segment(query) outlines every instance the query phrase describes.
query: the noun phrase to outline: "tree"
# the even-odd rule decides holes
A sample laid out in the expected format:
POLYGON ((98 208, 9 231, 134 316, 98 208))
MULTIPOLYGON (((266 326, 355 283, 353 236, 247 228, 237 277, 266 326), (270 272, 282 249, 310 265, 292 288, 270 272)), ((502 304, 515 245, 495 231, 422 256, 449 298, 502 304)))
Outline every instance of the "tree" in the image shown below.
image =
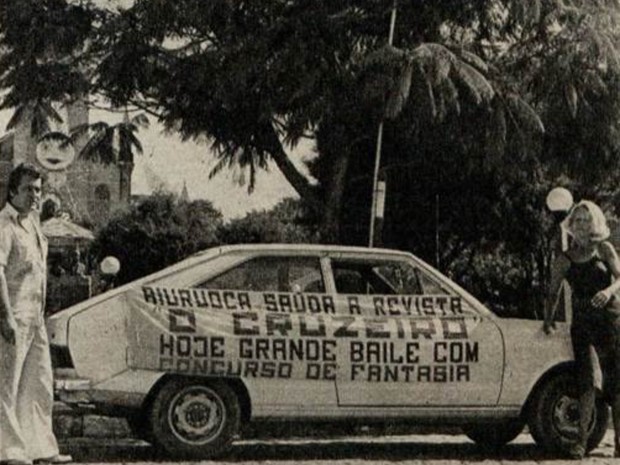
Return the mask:
POLYGON ((145 128, 149 126, 149 120, 143 113, 137 114, 130 119, 127 111, 125 111, 123 120, 117 124, 111 125, 103 121, 92 124, 85 124, 74 128, 70 139, 73 144, 91 131, 94 132, 79 153, 80 158, 106 164, 112 164, 118 166, 121 174, 120 183, 120 197, 124 199, 130 199, 131 176, 134 166, 134 151, 141 155, 143 151, 142 146, 136 135, 140 128, 145 128))
POLYGON ((541 27, 520 32, 517 42, 503 58, 503 67, 512 75, 521 92, 527 95, 540 114, 547 129, 544 146, 540 154, 541 158, 551 177, 565 176, 578 184, 578 189, 591 185, 617 184, 618 176, 610 176, 617 166, 620 152, 617 116, 620 109, 620 59, 618 26, 620 18, 617 2, 600 0, 593 2, 574 1, 543 11, 539 20, 541 27))
MULTIPOLYGON (((304 200, 323 210, 327 236, 337 233, 342 199, 341 189, 351 155, 343 143, 321 155, 331 159, 331 175, 318 190, 295 168, 284 147, 295 144, 302 138, 326 134, 328 139, 340 133, 348 134, 348 126, 342 126, 343 107, 363 112, 375 126, 386 114, 395 117, 408 101, 420 108, 419 117, 442 118, 446 111, 470 104, 490 106, 496 91, 484 74, 484 64, 455 40, 447 40, 444 29, 482 28, 498 1, 426 3, 402 2, 397 47, 384 47, 392 1, 347 1, 329 2, 293 1, 245 2, 184 0, 177 2, 137 1, 132 7, 117 14, 92 13, 91 33, 74 59, 90 73, 91 91, 105 95, 114 106, 133 104, 156 115, 171 130, 179 130, 184 137, 210 137, 221 159, 221 166, 237 164, 249 170, 249 189, 254 186, 254 173, 272 159, 304 200), (450 49, 437 42, 450 42, 450 49)), ((533 112, 526 116, 537 119, 533 112)))
MULTIPOLYGON (((384 167, 393 189, 401 197, 388 207, 386 223, 389 245, 401 246, 434 260, 440 242, 439 264, 446 269, 465 255, 472 265, 478 256, 516 255, 530 285, 542 282, 546 219, 540 213, 545 190, 560 181, 581 195, 613 195, 618 162, 618 129, 617 2, 610 0, 459 0, 448 2, 399 1, 394 46, 386 46, 392 0, 343 0, 328 2, 301 0, 250 2, 183 0, 168 2, 137 0, 129 10, 105 11, 87 3, 79 3, 91 19, 66 56, 67 69, 58 70, 57 76, 68 76, 77 69, 87 80, 90 92, 104 96, 114 106, 132 105, 156 116, 168 128, 187 138, 211 139, 221 161, 217 168, 237 165, 249 171, 249 188, 254 187, 254 173, 272 159, 308 205, 313 205, 322 217, 324 240, 345 240, 365 244, 377 124, 385 120, 384 167), (294 167, 285 150, 306 136, 316 141, 318 156, 310 168, 319 184, 313 184, 294 167)), ((6 104, 14 108, 34 96, 51 99, 69 94, 79 80, 54 80, 53 92, 25 92, 5 75, 0 77, 0 86, 15 94, 6 104)), ((1 37, 4 55, 14 57, 8 69, 28 69, 14 54, 28 34, 41 38, 40 31, 26 24, 1 37)), ((47 17, 43 7, 30 0, 29 8, 38 8, 35 17, 47 17)), ((68 14, 68 2, 55 10, 63 17, 68 14)), ((11 8, 16 9, 17 0, 7 0, 11 8)), ((48 0, 40 5, 63 4, 48 0)))
POLYGON ((12 0, 0 3, 0 29, 2 33, 0 37, 0 86, 5 92, 0 103, 0 109, 15 109, 13 117, 9 123, 9 130, 19 122, 31 118, 31 132, 37 138, 49 131, 49 120, 60 121, 60 117, 52 106, 52 102, 64 102, 74 98, 88 89, 88 79, 76 60, 72 59, 73 53, 80 49, 92 31, 91 27, 97 12, 83 5, 73 5, 63 0, 12 0))
POLYGON ((230 220, 221 227, 219 235, 224 243, 228 244, 247 243, 307 243, 318 242, 318 232, 316 228, 316 224, 312 224, 309 212, 302 206, 298 200, 290 199, 284 199, 271 210, 253 211, 240 218, 230 220))
POLYGON ((117 278, 117 284, 125 283, 159 270, 203 249, 219 244, 217 232, 222 223, 222 215, 209 202, 202 200, 187 202, 179 200, 171 193, 159 192, 136 205, 131 206, 115 215, 111 220, 98 231, 91 252, 98 261, 109 255, 117 257, 121 263, 121 269, 117 278))

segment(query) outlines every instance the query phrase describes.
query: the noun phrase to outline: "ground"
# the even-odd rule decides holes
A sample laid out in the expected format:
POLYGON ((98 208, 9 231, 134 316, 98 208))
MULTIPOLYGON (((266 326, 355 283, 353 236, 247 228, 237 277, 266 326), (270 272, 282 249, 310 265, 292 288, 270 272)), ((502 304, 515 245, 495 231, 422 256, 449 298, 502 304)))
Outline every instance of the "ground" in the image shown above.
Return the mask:
MULTIPOLYGON (((437 465, 457 465, 471 463, 483 463, 487 465, 507 465, 512 464, 527 465, 531 463, 560 465, 576 462, 546 455, 535 445, 529 434, 522 434, 513 442, 497 451, 483 451, 462 435, 417 435, 372 437, 362 436, 325 439, 250 440, 237 442, 229 453, 215 462, 204 461, 200 463, 282 465, 295 465, 314 463, 326 463, 340 465, 362 465, 391 463, 437 465)), ((129 439, 65 439, 61 445, 62 451, 72 453, 78 463, 137 464, 158 462, 164 464, 169 460, 161 456, 146 443, 129 439)), ((601 444, 583 463, 597 464, 620 463, 620 459, 613 459, 613 434, 610 429, 601 444)), ((184 463, 169 461, 168 463, 184 463)))

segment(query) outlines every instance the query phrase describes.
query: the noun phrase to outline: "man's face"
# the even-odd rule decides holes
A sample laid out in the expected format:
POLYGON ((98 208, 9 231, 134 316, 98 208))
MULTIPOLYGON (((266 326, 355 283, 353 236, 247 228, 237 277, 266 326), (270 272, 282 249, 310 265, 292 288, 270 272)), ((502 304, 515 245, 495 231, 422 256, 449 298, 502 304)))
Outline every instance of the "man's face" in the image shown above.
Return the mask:
POLYGON ((42 182, 41 178, 36 179, 30 176, 23 176, 18 187, 11 200, 11 203, 18 212, 22 214, 26 214, 39 209, 41 200, 42 182))

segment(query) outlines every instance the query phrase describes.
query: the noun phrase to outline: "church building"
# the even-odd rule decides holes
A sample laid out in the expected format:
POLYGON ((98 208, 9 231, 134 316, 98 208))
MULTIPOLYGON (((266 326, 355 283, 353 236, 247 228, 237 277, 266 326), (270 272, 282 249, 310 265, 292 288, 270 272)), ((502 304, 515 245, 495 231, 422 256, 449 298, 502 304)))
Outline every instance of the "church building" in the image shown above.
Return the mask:
MULTIPOLYGON (((114 210, 129 203, 131 192, 131 177, 134 165, 130 163, 123 165, 105 164, 80 159, 79 153, 89 139, 86 133, 73 147, 54 140, 39 141, 31 134, 31 121, 26 117, 13 130, 0 138, 0 205, 6 201, 8 186, 8 176, 12 168, 25 161, 34 163, 46 174, 47 180, 44 188, 42 210, 42 219, 60 213, 68 215, 73 222, 88 226, 93 229, 105 222, 114 210)), ((89 122, 89 112, 85 104, 79 101, 58 109, 65 123, 57 131, 67 134, 74 128, 89 122)))

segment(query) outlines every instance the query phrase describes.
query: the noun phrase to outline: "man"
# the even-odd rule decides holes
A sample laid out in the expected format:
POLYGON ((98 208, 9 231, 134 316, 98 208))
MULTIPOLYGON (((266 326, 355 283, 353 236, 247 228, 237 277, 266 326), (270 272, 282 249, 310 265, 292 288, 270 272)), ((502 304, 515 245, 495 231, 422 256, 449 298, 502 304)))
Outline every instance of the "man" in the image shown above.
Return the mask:
POLYGON ((43 315, 46 287, 46 268, 47 242, 40 229, 38 214, 41 200, 42 177, 35 165, 24 163, 16 167, 9 176, 7 205, 0 212, 0 463, 8 465, 30 465, 34 462, 57 464, 70 462, 72 457, 59 454, 57 442, 52 430, 53 385, 49 346, 43 315))

